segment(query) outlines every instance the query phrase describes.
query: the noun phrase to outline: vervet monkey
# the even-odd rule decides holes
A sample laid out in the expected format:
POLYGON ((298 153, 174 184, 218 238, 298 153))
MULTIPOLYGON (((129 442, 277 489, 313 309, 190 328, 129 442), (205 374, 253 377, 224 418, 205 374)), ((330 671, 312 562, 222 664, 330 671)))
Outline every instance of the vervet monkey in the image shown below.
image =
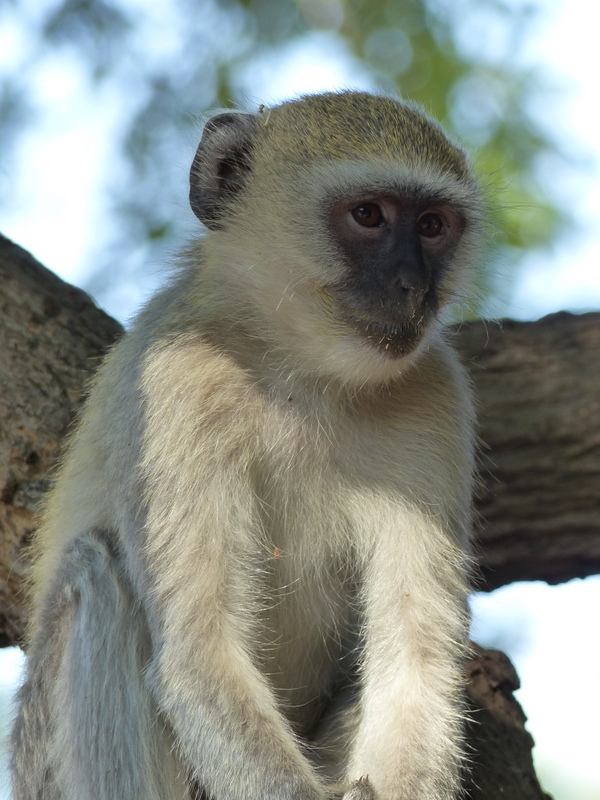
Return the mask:
POLYGON ((465 156, 420 109, 386 97, 345 92, 309 96, 252 114, 223 113, 207 122, 191 171, 190 206, 208 231, 187 251, 177 278, 148 305, 102 366, 49 501, 43 526, 37 536, 28 670, 14 735, 15 800, 181 800, 203 794, 213 800, 322 800, 334 794, 352 800, 453 800, 461 793, 461 663, 465 648, 473 451, 473 411, 468 380, 442 330, 449 308, 468 294, 483 205, 465 156))

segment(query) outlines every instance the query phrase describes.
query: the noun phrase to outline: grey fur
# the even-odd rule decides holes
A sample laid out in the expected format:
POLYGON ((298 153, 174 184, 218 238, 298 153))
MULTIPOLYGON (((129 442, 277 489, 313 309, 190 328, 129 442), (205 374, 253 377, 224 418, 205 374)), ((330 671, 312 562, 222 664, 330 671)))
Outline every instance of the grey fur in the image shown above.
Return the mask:
POLYGON ((251 117, 227 118, 208 126, 192 171, 192 203, 212 230, 189 250, 178 278, 151 302, 101 368, 55 486, 36 542, 28 673, 14 735, 14 800, 190 800, 200 788, 213 800, 323 800, 334 793, 350 800, 455 800, 460 791, 462 748, 461 662, 465 649, 473 457, 473 412, 468 379, 442 333, 442 315, 467 289, 479 232, 480 199, 464 157, 418 109, 388 99, 349 93, 309 98, 251 117), (399 193, 405 210, 433 196, 451 230, 438 273, 439 314, 410 328, 421 337, 412 350, 397 358, 346 325, 339 304, 352 303, 352 293, 340 291, 347 268, 328 231, 326 204, 361 192, 393 205, 399 193))

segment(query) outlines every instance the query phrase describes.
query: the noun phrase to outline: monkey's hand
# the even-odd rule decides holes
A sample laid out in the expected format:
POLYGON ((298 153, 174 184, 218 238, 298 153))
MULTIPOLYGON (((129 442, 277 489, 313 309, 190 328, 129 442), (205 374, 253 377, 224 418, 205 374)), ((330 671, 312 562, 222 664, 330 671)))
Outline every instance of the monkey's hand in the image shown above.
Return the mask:
POLYGON ((368 780, 368 776, 363 776, 353 783, 343 794, 342 800, 375 800, 375 794, 368 780))

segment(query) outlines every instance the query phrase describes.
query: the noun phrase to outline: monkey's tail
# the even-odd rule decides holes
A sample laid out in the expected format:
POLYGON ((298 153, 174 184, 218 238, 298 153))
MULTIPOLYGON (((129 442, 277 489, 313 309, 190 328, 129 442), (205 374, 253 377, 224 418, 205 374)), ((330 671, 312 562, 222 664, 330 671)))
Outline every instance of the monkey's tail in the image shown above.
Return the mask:
POLYGON ((150 655, 150 642, 143 611, 135 600, 122 560, 116 552, 107 532, 91 531, 77 538, 68 549, 44 604, 44 614, 29 650, 27 679, 18 696, 19 709, 13 735, 13 800, 180 800, 189 799, 184 771, 173 749, 171 732, 158 712, 144 680, 144 669, 150 655))

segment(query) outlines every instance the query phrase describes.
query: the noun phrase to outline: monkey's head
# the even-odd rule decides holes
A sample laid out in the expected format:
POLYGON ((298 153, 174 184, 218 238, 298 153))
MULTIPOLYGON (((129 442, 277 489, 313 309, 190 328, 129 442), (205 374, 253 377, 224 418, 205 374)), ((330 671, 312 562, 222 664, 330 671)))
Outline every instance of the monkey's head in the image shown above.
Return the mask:
POLYGON ((219 271, 239 309, 247 308, 266 336, 293 355, 295 367, 359 381, 389 379, 414 359, 439 328, 442 312, 468 293, 468 278, 480 238, 481 197, 463 152, 450 142, 439 126, 412 105, 385 97, 355 92, 309 96, 255 114, 221 113, 207 123, 191 169, 190 203, 195 214, 208 227, 206 269, 219 271))

